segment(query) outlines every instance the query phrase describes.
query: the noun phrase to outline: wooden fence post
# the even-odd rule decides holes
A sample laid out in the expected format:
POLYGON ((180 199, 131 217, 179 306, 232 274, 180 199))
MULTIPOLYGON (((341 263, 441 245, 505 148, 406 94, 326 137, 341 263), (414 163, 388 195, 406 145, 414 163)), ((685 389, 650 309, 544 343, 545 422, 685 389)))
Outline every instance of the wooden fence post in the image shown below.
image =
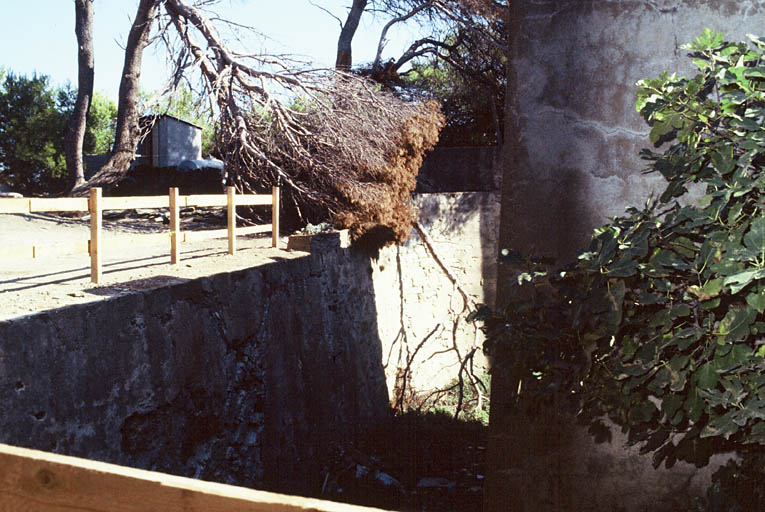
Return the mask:
POLYGON ((100 282, 102 277, 101 258, 101 251, 100 247, 101 243, 102 227, 102 210, 101 201, 102 189, 99 187, 90 188, 89 212, 91 217, 90 220, 90 246, 91 268, 91 281, 96 284, 100 282))
POLYGON ((227 207, 228 229, 228 254, 233 256, 236 252, 236 215, 235 192, 235 187, 229 186, 227 189, 227 207))
POLYGON ((178 202, 179 194, 179 189, 176 187, 171 187, 169 190, 170 225, 171 259, 171 264, 178 264, 179 260, 179 247, 180 229, 179 206, 178 202))
POLYGON ((280 190, 278 186, 274 186, 272 189, 272 248, 278 248, 279 234, 279 227, 280 195, 280 190))

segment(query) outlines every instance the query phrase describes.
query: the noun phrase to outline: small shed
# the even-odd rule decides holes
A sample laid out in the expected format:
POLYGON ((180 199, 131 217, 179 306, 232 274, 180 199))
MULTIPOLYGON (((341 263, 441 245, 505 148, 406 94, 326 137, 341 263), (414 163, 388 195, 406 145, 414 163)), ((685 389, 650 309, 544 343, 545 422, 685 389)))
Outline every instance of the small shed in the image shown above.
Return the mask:
POLYGON ((202 127, 176 117, 166 114, 152 116, 146 116, 141 118, 142 127, 150 128, 150 132, 138 145, 135 164, 147 164, 155 168, 177 167, 183 160, 200 160, 202 144, 202 127))

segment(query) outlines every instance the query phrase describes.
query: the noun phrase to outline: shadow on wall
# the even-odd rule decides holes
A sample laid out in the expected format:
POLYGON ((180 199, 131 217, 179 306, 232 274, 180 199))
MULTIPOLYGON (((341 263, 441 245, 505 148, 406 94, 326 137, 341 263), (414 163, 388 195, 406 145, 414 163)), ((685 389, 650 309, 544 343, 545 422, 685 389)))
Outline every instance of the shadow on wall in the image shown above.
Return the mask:
MULTIPOLYGON (((600 224, 599 215, 587 201, 589 190, 586 176, 576 169, 560 168, 551 176, 539 176, 535 178, 519 179, 517 184, 512 183, 516 169, 511 167, 511 171, 506 177, 507 183, 503 183, 499 243, 499 252, 506 248, 524 258, 532 257, 543 261, 554 268, 560 268, 577 261, 577 255, 589 246, 593 227, 600 224)), ((496 306, 503 307, 502 297, 506 296, 508 287, 520 273, 528 270, 526 264, 499 263, 497 267, 496 306)))
POLYGON ((462 251, 480 251, 480 273, 464 276, 462 284, 468 286, 477 302, 493 305, 496 291, 499 217, 499 196, 495 193, 483 193, 421 194, 417 196, 416 204, 419 209, 419 221, 437 242, 439 239, 447 244, 439 248, 445 257, 452 258, 462 251), (482 293, 478 292, 476 280, 480 282, 479 286, 482 293), (478 227, 477 233, 474 227, 477 221, 478 227))
POLYGON ((299 494, 315 492, 321 487, 322 465, 336 444, 351 441, 361 428, 388 414, 388 398, 382 364, 369 259, 336 247, 310 256, 222 274, 20 318, 0 323, 0 435, 0 442, 203 479, 299 494))
MULTIPOLYGON (((457 404, 446 390, 454 390, 460 374, 469 387, 484 376, 486 365, 482 352, 482 337, 477 325, 466 320, 476 303, 493 302, 496 274, 496 245, 498 224, 499 198, 495 192, 416 194, 412 204, 418 211, 419 226, 403 246, 383 248, 375 266, 374 280, 381 340, 384 348, 383 357, 391 397, 399 411, 408 407, 431 407, 438 402, 453 409, 457 404), (462 294, 463 290, 469 299, 466 305, 462 294), (459 289, 451 279, 456 279, 459 289)), ((483 397, 475 394, 470 404, 470 408, 484 403, 483 397)))

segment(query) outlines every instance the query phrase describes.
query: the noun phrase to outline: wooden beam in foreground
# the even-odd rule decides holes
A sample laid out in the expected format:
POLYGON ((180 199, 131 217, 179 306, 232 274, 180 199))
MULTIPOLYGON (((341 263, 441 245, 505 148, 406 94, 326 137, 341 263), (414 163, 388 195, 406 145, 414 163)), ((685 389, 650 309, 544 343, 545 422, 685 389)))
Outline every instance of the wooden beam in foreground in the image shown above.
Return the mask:
POLYGON ((293 512, 303 511, 326 512, 372 512, 381 510, 307 498, 289 496, 164 474, 0 444, 0 512, 34 511, 39 512, 86 510, 93 512, 136 512, 140 511, 185 512, 293 512))

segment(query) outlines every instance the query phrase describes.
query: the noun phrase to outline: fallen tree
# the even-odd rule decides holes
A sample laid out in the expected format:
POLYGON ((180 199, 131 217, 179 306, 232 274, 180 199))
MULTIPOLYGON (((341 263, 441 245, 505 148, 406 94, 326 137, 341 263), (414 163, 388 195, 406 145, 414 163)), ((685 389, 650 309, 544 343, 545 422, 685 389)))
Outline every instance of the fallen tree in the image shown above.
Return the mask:
MULTIPOLYGON (((169 90, 183 78, 199 77, 197 90, 207 99, 217 121, 219 152, 225 159, 229 182, 242 191, 259 190, 280 183, 285 187, 285 206, 292 207, 300 220, 313 222, 330 221, 337 227, 350 229, 355 239, 367 234, 383 243, 404 240, 410 233, 414 215, 408 202, 424 152, 435 144, 443 120, 436 103, 408 103, 380 91, 366 80, 339 71, 305 69, 294 62, 270 55, 245 54, 231 50, 215 25, 202 9, 183 0, 142 0, 125 55, 138 55, 149 40, 147 30, 156 22, 158 37, 165 41, 175 66, 169 90)), ((124 74, 120 95, 117 141, 109 163, 88 182, 72 191, 77 196, 92 186, 104 186, 118 182, 126 174, 140 136, 135 108, 138 99, 129 93, 133 78, 139 74, 125 57, 133 72, 124 74)))

